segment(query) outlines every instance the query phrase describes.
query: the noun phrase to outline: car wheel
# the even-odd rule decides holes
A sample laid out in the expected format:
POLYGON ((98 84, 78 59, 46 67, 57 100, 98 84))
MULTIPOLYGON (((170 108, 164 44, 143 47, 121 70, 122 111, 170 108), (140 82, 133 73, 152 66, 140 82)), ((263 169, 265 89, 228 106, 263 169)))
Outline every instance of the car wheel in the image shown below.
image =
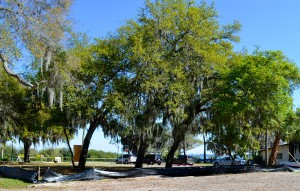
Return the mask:
POLYGON ((128 164, 128 161, 126 160, 125 159, 124 164, 128 164))
POLYGON ((220 166, 219 163, 215 162, 214 165, 214 167, 219 167, 220 166))

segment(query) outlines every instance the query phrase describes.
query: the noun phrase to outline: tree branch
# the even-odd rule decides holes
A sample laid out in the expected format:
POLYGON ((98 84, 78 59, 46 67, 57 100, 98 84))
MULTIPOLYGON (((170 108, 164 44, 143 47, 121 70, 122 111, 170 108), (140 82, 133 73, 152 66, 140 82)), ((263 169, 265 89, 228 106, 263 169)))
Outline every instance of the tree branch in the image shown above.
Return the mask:
POLYGON ((20 76, 9 69, 7 61, 2 53, 0 53, 0 59, 3 64, 3 67, 5 71, 8 75, 13 77, 17 79, 21 84, 27 87, 28 87, 32 88, 33 86, 32 84, 26 81, 20 77, 20 76))
MULTIPOLYGON (((27 29, 28 28, 28 24, 29 22, 27 16, 21 11, 16 12, 10 9, 2 7, 0 7, 0 12, 8 12, 6 13, 15 15, 15 17, 18 23, 19 18, 18 20, 17 16, 19 15, 24 19, 26 24, 25 25, 24 29, 27 29)), ((20 28, 16 29, 19 30, 19 29, 20 28)))

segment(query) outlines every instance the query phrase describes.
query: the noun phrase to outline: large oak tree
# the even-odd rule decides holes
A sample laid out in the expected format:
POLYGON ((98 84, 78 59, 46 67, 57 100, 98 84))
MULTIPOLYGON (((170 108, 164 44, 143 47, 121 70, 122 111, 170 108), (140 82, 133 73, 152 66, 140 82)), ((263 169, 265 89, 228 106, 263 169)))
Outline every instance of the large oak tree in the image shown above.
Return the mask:
POLYGON ((274 134, 274 138, 273 149, 270 156, 269 164, 274 165, 276 161, 276 154, 278 150, 278 144, 289 124, 289 119, 292 113, 293 106, 292 95, 294 89, 299 86, 300 74, 298 67, 291 61, 286 58, 281 51, 257 51, 252 54, 243 54, 237 59, 233 59, 230 69, 222 73, 221 78, 214 88, 214 96, 212 110, 212 120, 214 124, 213 139, 216 144, 226 146, 224 152, 231 155, 231 151, 240 151, 244 152, 248 150, 258 150, 259 144, 257 138, 261 132, 265 133, 267 129, 270 134, 274 134))

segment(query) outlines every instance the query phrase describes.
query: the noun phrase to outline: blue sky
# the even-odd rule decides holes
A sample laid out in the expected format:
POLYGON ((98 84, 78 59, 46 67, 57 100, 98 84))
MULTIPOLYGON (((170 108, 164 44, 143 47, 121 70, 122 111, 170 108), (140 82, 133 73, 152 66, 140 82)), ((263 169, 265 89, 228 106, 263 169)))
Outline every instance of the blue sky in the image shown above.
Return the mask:
MULTIPOLYGON (((242 25, 242 30, 238 33, 241 39, 240 43, 235 44, 235 50, 239 51, 244 48, 248 49, 251 53, 257 46, 262 50, 281 50, 291 60, 300 66, 300 0, 294 0, 281 1, 271 0, 246 0, 242 1, 238 0, 216 0, 215 5, 216 9, 219 14, 219 20, 221 24, 229 24, 237 19, 242 25)), ((144 6, 144 0, 111 0, 107 1, 91 0, 75 0, 72 9, 71 16, 75 23, 76 29, 82 32, 86 32, 91 38, 101 38, 106 36, 109 32, 113 32, 119 27, 123 25, 127 19, 136 18, 138 14, 138 9, 144 6)), ((104 139, 101 129, 98 129, 93 136, 90 147, 94 149, 107 151, 118 152, 118 147, 109 143, 109 139, 104 139)), ((294 94, 295 106, 300 108, 299 90, 294 94)), ((79 132, 78 137, 71 142, 73 144, 81 144, 82 136, 82 132, 79 132)), ((64 147, 67 145, 59 145, 64 147)))

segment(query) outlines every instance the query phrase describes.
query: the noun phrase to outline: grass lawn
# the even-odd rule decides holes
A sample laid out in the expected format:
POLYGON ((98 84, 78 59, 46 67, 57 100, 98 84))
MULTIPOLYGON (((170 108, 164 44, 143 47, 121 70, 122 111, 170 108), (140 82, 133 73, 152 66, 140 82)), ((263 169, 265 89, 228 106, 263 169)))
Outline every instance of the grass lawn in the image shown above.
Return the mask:
POLYGON ((22 181, 13 179, 4 178, 0 178, 0 189, 6 189, 17 190, 26 188, 30 185, 33 183, 26 183, 22 181))

